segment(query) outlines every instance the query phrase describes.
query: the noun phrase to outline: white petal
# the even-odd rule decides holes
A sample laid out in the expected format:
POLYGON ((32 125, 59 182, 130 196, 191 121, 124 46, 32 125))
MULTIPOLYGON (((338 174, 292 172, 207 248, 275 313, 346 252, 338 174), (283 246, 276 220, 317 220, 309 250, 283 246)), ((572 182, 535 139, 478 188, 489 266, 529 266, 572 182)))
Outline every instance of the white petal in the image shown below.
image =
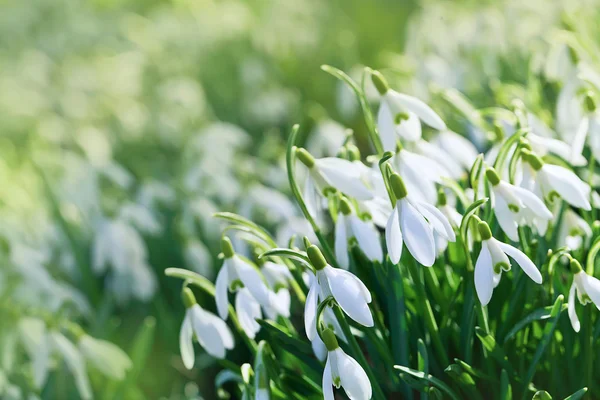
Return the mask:
POLYGON ((591 210, 591 206, 588 198, 589 196, 589 186, 580 180, 576 174, 565 168, 555 165, 545 164, 542 168, 541 172, 545 175, 546 182, 567 202, 576 207, 586 210, 591 210))
POLYGON ((35 348, 35 352, 33 353, 32 368, 34 383, 36 387, 41 389, 45 383, 48 375, 49 369, 50 354, 51 350, 51 345, 48 337, 44 332, 40 338, 40 344, 35 348))
POLYGON ((382 101, 378 113, 378 118, 377 123, 379 134, 384 150, 385 151, 390 151, 394 152, 396 148, 397 134, 395 129, 394 118, 391 113, 389 107, 385 101, 382 101))
POLYGON ((589 121, 587 117, 581 119, 574 137, 571 142, 572 144, 571 156, 567 160, 569 161, 573 159, 582 154, 588 133, 589 121))
POLYGON ((396 264, 400 261, 403 245, 402 231, 401 233, 397 206, 396 208, 395 206, 388 220, 386 228, 386 244, 388 253, 392 262, 392 263, 396 264))
POLYGON ((310 174, 306 179, 303 191, 303 197, 306 205, 309 212, 312 216, 317 216, 319 209, 319 205, 320 197, 316 189, 315 184, 310 174))
POLYGON ((583 284, 584 288, 587 294, 595 305, 600 309, 600 280, 592 276, 586 274, 584 275, 583 284))
POLYGON ((508 257, 500 247, 497 240, 492 239, 485 242, 490 253, 492 260, 492 266, 495 266, 499 264, 506 264, 507 267, 510 268, 510 261, 508 257))
POLYGON ((322 388, 324 400, 334 400, 333 385, 331 370, 330 360, 328 356, 323 373, 322 388))
POLYGON ((453 229, 450 223, 443 213, 434 206, 428 203, 424 202, 422 203, 418 203, 418 209, 429 222, 438 233, 446 239, 452 242, 456 241, 456 237, 453 229))
POLYGON ((373 194, 366 186, 362 180, 361 174, 365 171, 355 163, 342 159, 333 157, 329 157, 316 160, 316 164, 319 169, 327 181, 336 189, 358 200, 364 201, 373 198, 373 194))
POLYGON ((339 264, 342 268, 347 269, 349 268, 348 241, 346 221, 346 217, 343 213, 339 213, 338 218, 335 224, 335 254, 339 264))
POLYGON ((364 221, 352 214, 349 218, 350 226, 354 236, 357 240, 359 247, 371 261, 376 261, 383 262, 383 253, 379 236, 379 233, 372 223, 364 221))
POLYGON ((399 93, 392 90, 389 90, 386 95, 386 100, 390 102, 390 107, 392 111, 396 106, 399 110, 405 109, 414 113, 425 123, 435 129, 440 130, 446 130, 446 125, 436 112, 434 111, 426 104, 422 101, 414 97, 399 93))
POLYGON ((223 320, 211 313, 202 309, 196 304, 189 309, 192 313, 190 318, 194 332, 199 343, 211 356, 221 359, 225 357, 226 349, 233 349, 233 335, 223 320))
POLYGON ((483 242, 481 251, 476 262, 474 274, 474 281, 477 295, 482 305, 485 306, 490 302, 494 287, 493 268, 491 256, 486 242, 483 242))
POLYGON ((523 270, 535 283, 540 284, 542 283, 542 276, 540 272, 533 262, 520 250, 510 245, 501 242, 496 240, 496 242, 501 249, 510 257, 514 259, 516 262, 523 270))
POLYGON ((366 373, 357 361, 343 352, 340 348, 336 349, 338 369, 342 386, 349 398, 353 400, 367 400, 371 398, 372 394, 372 390, 370 382, 366 373))
POLYGON ((580 332, 580 322, 576 313, 575 306, 575 296, 576 286, 574 281, 570 289, 568 299, 568 315, 572 326, 575 332, 580 332))
POLYGON ((513 192, 532 213, 541 218, 548 220, 554 218, 551 212, 540 198, 530 191, 517 186, 512 186, 513 192))
POLYGON ((305 331, 307 336, 310 341, 314 340, 317 334, 316 322, 316 314, 318 306, 318 298, 319 286, 316 278, 314 278, 309 290, 305 303, 304 313, 304 317, 305 331))
POLYGON ((371 300, 371 296, 368 290, 360 280, 350 272, 328 266, 324 269, 329 285, 332 294, 342 309, 350 318, 363 325, 368 327, 373 326, 374 322, 368 304, 371 300))
POLYGON ((508 206, 503 196, 497 195, 495 199, 494 211, 498 222, 504 233, 508 236, 510 240, 515 241, 519 240, 516 220, 517 214, 511 211, 508 206))
POLYGON ((323 342, 318 335, 311 341, 311 345, 314 353, 317 358, 318 359, 322 362, 326 360, 327 354, 327 350, 324 343, 323 342))
POLYGON ((465 170, 469 170, 474 162, 479 153, 471 141, 456 133, 451 131, 443 131, 437 137, 437 142, 442 149, 451 155, 454 159, 460 163, 465 170))
POLYGON ((436 145, 424 140, 420 140, 416 145, 416 150, 421 154, 429 158, 435 163, 439 165, 439 168, 445 169, 452 178, 459 179, 463 176, 464 172, 463 168, 460 163, 453 158, 444 150, 436 145))
POLYGON ((422 133, 421 125, 418 116, 410 111, 407 113, 409 118, 400 122, 400 124, 397 124, 395 127, 398 134, 402 139, 410 142, 414 142, 421 139, 422 133))
POLYGON ((256 320, 262 318, 262 314, 260 305, 257 301, 251 294, 248 289, 244 288, 237 293, 235 301, 235 307, 239 322, 248 337, 253 339, 258 331, 260 330, 260 326, 256 320))
POLYGON ((82 399, 92 399, 92 393, 83 357, 76 347, 60 333, 52 333, 51 336, 54 343, 54 347, 59 351, 69 370, 73 376, 79 394, 82 399))
POLYGON ((250 292, 255 299, 262 305, 266 307, 272 306, 271 301, 270 292, 266 286, 260 274, 255 267, 236 255, 235 256, 231 259, 234 263, 234 267, 240 279, 244 285, 250 292))
POLYGON ((425 219, 423 215, 419 213, 413 205, 405 198, 399 201, 400 206, 399 215, 401 230, 403 234, 403 238, 410 253, 419 263, 425 266, 432 266, 435 261, 436 251, 432 228, 425 219))
POLYGON ((228 318, 228 308, 229 304, 228 297, 229 274, 228 267, 230 260, 225 260, 217 276, 215 287, 215 296, 216 306, 220 317, 225 320, 228 318))
POLYGON ((291 299, 289 290, 285 288, 281 288, 276 292, 270 291, 269 296, 270 294, 271 301, 270 301, 273 306, 265 309, 274 311, 275 315, 271 314, 270 319, 276 319, 276 315, 280 315, 285 318, 289 318, 290 314, 290 309, 291 299))
POLYGON ((180 350, 181 355, 184 366, 189 370, 193 368, 195 359, 195 356, 192 339, 193 337, 193 331, 190 319, 190 313, 188 308, 181 327, 179 340, 180 350))

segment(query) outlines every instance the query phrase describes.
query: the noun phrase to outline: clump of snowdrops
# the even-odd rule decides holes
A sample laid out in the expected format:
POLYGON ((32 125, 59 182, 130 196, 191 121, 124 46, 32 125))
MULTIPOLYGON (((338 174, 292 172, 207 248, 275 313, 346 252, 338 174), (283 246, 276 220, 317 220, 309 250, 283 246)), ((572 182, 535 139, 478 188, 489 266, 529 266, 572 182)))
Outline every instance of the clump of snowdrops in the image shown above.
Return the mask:
POLYGON ((317 158, 300 145, 296 125, 289 136, 286 164, 291 192, 314 233, 314 243, 307 237, 290 239, 288 248, 279 247, 266 229, 234 213, 216 213, 215 217, 230 223, 222 234, 222 265, 214 283, 190 271, 170 267, 165 274, 183 280, 182 301, 187 311, 180 330, 180 353, 186 369, 194 368, 195 343, 220 362, 224 370, 218 375, 216 385, 244 398, 332 398, 345 395, 351 399, 422 398, 526 399, 579 398, 597 389, 599 319, 594 306, 600 309, 600 282, 595 276, 596 255, 600 247, 595 170, 600 151, 596 87, 578 73, 584 66, 570 48, 571 75, 558 97, 556 134, 517 98, 509 106, 478 109, 456 90, 443 90, 437 94, 451 106, 453 117, 484 138, 479 147, 447 126, 442 117, 424 101, 395 90, 380 72, 365 68, 361 85, 336 68, 326 66, 322 69, 346 83, 355 93, 363 113, 370 146, 368 154, 361 154, 351 131, 335 157, 317 158), (227 360, 237 347, 247 347, 252 357, 240 365, 227 360), (364 88, 369 84, 380 94, 377 110, 368 102, 364 88), (246 242, 251 251, 243 254, 232 245, 231 236, 246 242), (215 304, 198 305, 195 293, 211 294, 215 304))

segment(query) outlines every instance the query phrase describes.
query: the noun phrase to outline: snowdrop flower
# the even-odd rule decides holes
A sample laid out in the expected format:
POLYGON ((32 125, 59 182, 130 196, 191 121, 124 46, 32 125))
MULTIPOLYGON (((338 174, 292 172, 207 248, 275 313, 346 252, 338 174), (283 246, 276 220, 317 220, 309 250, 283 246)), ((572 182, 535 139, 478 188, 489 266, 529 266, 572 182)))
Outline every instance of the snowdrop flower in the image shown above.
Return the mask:
POLYGON ((408 190, 413 198, 417 198, 422 201, 431 203, 435 202, 437 194, 436 183, 441 184, 444 177, 450 178, 451 174, 442 166, 430 158, 420 154, 414 153, 403 148, 400 148, 393 159, 395 165, 400 175, 404 177, 404 181, 408 190))
POLYGON ((327 359, 323 374, 322 389, 325 400, 334 400, 333 385, 338 389, 342 387, 350 399, 357 400, 367 400, 372 398, 372 387, 365 371, 356 360, 349 356, 341 349, 333 332, 329 328, 322 331, 322 338, 327 350, 327 359))
POLYGON ((262 312, 260 303, 255 299, 247 288, 243 288, 239 290, 238 289, 235 300, 235 309, 240 325, 248 337, 253 339, 260 330, 261 327, 257 320, 262 318, 262 312))
MULTIPOLYGON (((446 195, 443 189, 440 188, 438 191, 438 196, 437 207, 439 210, 449 222, 453 230, 455 231, 459 230, 462 219, 462 215, 456 210, 456 208, 448 204, 446 195)), ((438 255, 444 252, 447 248, 448 244, 448 240, 446 239, 436 231, 434 231, 434 237, 436 244, 437 253, 438 255)))
POLYGON ((478 225, 478 229, 482 240, 482 248, 476 262, 474 274, 476 291, 479 299, 484 307, 490 302, 494 288, 499 284, 502 271, 509 271, 511 267, 508 256, 514 259, 527 275, 536 283, 541 284, 542 280, 541 274, 533 262, 522 252, 518 249, 510 245, 501 242, 494 238, 487 223, 480 221, 478 225))
POLYGON ((370 200, 373 196, 371 190, 365 185, 365 177, 368 172, 368 168, 358 160, 354 162, 334 157, 328 157, 319 159, 315 159, 309 152, 302 148, 298 148, 296 152, 297 158, 309 169, 309 176, 307 179, 304 192, 304 197, 311 212, 315 212, 319 210, 318 204, 320 200, 319 196, 324 194, 328 188, 334 188, 347 195, 358 200, 370 200))
POLYGON ((575 259, 571 259, 570 264, 570 268, 573 275, 573 282, 570 289, 568 301, 568 314, 573 328, 575 332, 580 332, 580 323, 575 308, 575 294, 582 305, 585 305, 591 301, 600 311, 600 280, 587 274, 582 268, 579 262, 575 259))
POLYGON ((391 261, 396 264, 400 261, 403 243, 404 243, 412 256, 421 264, 425 266, 432 266, 436 257, 436 247, 434 237, 434 231, 450 242, 456 240, 455 234, 447 218, 435 207, 428 203, 411 200, 408 196, 407 190, 401 177, 395 173, 390 176, 390 187, 396 199, 396 203, 388 220, 386 228, 386 242, 391 261))
POLYGON ((221 242, 222 251, 225 259, 222 267, 217 275, 215 287, 216 291, 216 304, 219 315, 222 319, 226 320, 228 316, 228 291, 234 292, 242 288, 247 288, 251 297, 255 299, 262 307, 272 307, 279 310, 282 315, 287 311, 280 309, 281 307, 274 292, 270 291, 265 284, 260 274, 255 267, 245 260, 235 254, 230 238, 224 237, 221 242))
POLYGON ((554 197, 558 196, 568 203, 575 207, 587 210, 591 210, 591 205, 589 200, 591 189, 588 184, 584 182, 573 172, 561 166, 548 164, 543 161, 534 153, 527 150, 522 150, 523 160, 529 164, 525 166, 524 177, 524 184, 539 197, 544 200, 553 201, 554 197))
POLYGON ((600 160, 600 111, 598 111, 595 101, 591 92, 587 92, 584 101, 584 108, 587 112, 581 119, 573 140, 572 151, 572 157, 583 157, 582 153, 587 139, 587 141, 596 160, 600 160))
POLYGON ((290 315, 290 310, 291 299, 289 289, 289 281, 293 278, 287 266, 275 263, 270 261, 265 261, 261 267, 261 271, 269 287, 274 292, 277 299, 278 306, 277 309, 270 307, 265 308, 265 312, 269 319, 275 320, 279 314, 280 315, 287 319, 290 315))
POLYGON ((553 216, 542 200, 533 193, 526 189, 511 184, 501 179, 493 168, 488 167, 486 171, 486 176, 488 181, 492 187, 492 201, 494 211, 499 224, 507 236, 513 241, 519 241, 517 228, 523 223, 536 228, 540 235, 544 235, 547 228, 548 222, 553 216))
POLYGON ((307 248, 307 254, 311 263, 317 272, 311 283, 305 304, 304 318, 307 337, 312 341, 317 336, 317 310, 320 296, 323 299, 332 296, 344 312, 356 322, 367 327, 374 326, 374 321, 368 305, 372 300, 370 292, 363 282, 350 272, 329 266, 320 250, 314 244, 307 248))
POLYGON ((592 236, 592 231, 588 223, 575 212, 569 208, 564 211, 561 224, 558 235, 558 247, 566 246, 573 250, 577 250, 583 246, 592 236))
POLYGON ((350 203, 347 199, 343 198, 340 201, 340 211, 335 226, 335 250, 336 258, 343 269, 349 269, 348 243, 348 239, 355 238, 361 251, 372 261, 383 262, 383 253, 378 232, 374 225, 371 221, 364 221, 352 212, 352 207, 350 203))
POLYGON ((451 158, 461 166, 464 171, 469 171, 479 153, 474 145, 469 140, 455 132, 449 130, 445 130, 437 135, 433 142, 446 153, 450 155, 451 158))
POLYGON ((426 104, 417 98, 400 93, 390 89, 388 84, 382 74, 377 71, 373 71, 371 77, 375 86, 382 97, 378 115, 377 123, 379 132, 383 147, 385 151, 394 151, 398 138, 412 142, 419 140, 421 137, 421 121, 435 129, 440 130, 445 130, 446 126, 442 119, 426 104))
POLYGON ((181 327, 179 342, 181 355, 184 365, 188 369, 193 369, 195 358, 195 353, 193 347, 193 339, 194 335, 199 343, 211 356, 221 359, 225 357, 226 350, 231 350, 234 346, 234 338, 229 328, 224 321, 215 315, 201 308, 197 303, 192 291, 187 287, 182 290, 182 299, 186 309, 186 313, 181 327))
POLYGON ((126 372, 132 365, 131 361, 127 355, 119 347, 108 341, 96 339, 82 332, 78 340, 77 346, 82 355, 96 368, 105 375, 120 381, 125 378, 126 372))

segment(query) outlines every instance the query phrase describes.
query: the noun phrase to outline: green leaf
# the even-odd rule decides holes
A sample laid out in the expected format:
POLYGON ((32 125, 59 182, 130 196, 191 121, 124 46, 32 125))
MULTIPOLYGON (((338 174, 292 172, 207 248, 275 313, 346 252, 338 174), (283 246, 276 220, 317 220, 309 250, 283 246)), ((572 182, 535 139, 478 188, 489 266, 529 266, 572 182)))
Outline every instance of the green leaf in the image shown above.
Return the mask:
POLYGON ((571 395, 565 398, 564 400, 578 400, 582 398, 587 393, 588 389, 587 387, 584 387, 571 395))
POLYGON ((484 154, 479 154, 475 160, 469 172, 469 180, 471 187, 474 191, 477 196, 478 188, 480 180, 479 180, 484 160, 484 154))
POLYGON ((219 212, 214 214, 213 213, 213 217, 225 220, 240 225, 245 226, 256 236, 263 240, 271 246, 274 247, 277 245, 266 230, 250 220, 237 214, 229 212, 219 212))
POLYGON ((167 268, 165 271, 165 275, 171 277, 179 278, 189 282, 189 283, 199 287, 211 296, 215 297, 215 288, 212 282, 203 276, 196 273, 192 271, 187 270, 178 268, 167 268))
POLYGON ((507 371, 503 369, 501 373, 500 390, 500 400, 512 400, 512 388, 509 379, 507 371))
MULTIPOLYGON (((510 339, 518 333, 522 329, 527 325, 535 321, 540 321, 548 319, 552 317, 551 313, 554 306, 546 306, 536 310, 520 321, 510 330, 504 339, 504 343, 510 339)), ((560 312, 566 310, 568 306, 567 304, 563 304, 560 312)))
POLYGON ((265 257, 273 256, 280 257, 285 257, 302 263, 306 265, 312 269, 309 259, 306 252, 300 251, 284 248, 275 248, 267 251, 263 253, 259 256, 259 260, 265 257))
POLYGON ((500 345, 498 345, 494 338, 490 333, 486 334, 484 330, 480 327, 476 327, 475 330, 476 334, 489 354, 501 364, 503 368, 513 375, 513 369, 509 362, 508 358, 504 352, 500 345))
MULTIPOLYGON (((438 388, 442 391, 446 393, 449 397, 455 400, 459 400, 460 398, 453 390, 442 381, 436 378, 429 374, 425 373, 421 371, 417 371, 407 367, 396 365, 395 364, 394 368, 400 370, 400 371, 413 377, 427 382, 432 385, 438 388)), ((399 375, 404 379, 403 373, 399 375)))
POLYGON ((546 391, 540 390, 542 391, 537 391, 532 398, 532 400, 552 400, 552 396, 546 391))

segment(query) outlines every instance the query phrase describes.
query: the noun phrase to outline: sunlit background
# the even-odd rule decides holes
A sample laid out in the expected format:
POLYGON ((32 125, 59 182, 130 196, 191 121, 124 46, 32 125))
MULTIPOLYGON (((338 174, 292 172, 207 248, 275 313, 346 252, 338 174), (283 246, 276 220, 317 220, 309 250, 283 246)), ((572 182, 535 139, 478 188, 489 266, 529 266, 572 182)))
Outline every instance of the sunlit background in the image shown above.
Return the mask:
MULTIPOLYGON (((51 325, 70 320, 92 337, 117 343, 131 358, 134 366, 123 380, 108 377, 96 368, 87 369, 95 399, 178 399, 215 398, 213 359, 204 354, 192 372, 185 371, 179 355, 178 333, 184 310, 180 300, 180 283, 164 276, 163 269, 174 266, 191 269, 212 279, 220 263, 217 259, 220 227, 210 216, 217 210, 235 211, 268 225, 282 244, 292 236, 310 233, 288 196, 283 158, 285 141, 292 125, 297 122, 313 155, 335 154, 348 129, 364 135, 363 117, 351 92, 319 67, 323 64, 335 65, 360 81, 364 65, 383 70, 398 88, 436 102, 439 88, 456 87, 480 106, 509 103, 515 97, 527 97, 530 74, 543 74, 544 91, 556 91, 555 84, 569 69, 568 31, 580 31, 590 54, 599 54, 592 39, 598 37, 596 1, 495 1, 227 0, 132 1, 112 0, 4 0, 0 5, 0 389, 1 398, 79 398, 69 364, 54 358, 47 379, 38 387, 31 373, 32 349, 40 319, 51 325)), ((242 362, 247 355, 237 348, 232 357, 242 362)), ((206 299, 206 307, 214 310, 214 301, 206 299)))

